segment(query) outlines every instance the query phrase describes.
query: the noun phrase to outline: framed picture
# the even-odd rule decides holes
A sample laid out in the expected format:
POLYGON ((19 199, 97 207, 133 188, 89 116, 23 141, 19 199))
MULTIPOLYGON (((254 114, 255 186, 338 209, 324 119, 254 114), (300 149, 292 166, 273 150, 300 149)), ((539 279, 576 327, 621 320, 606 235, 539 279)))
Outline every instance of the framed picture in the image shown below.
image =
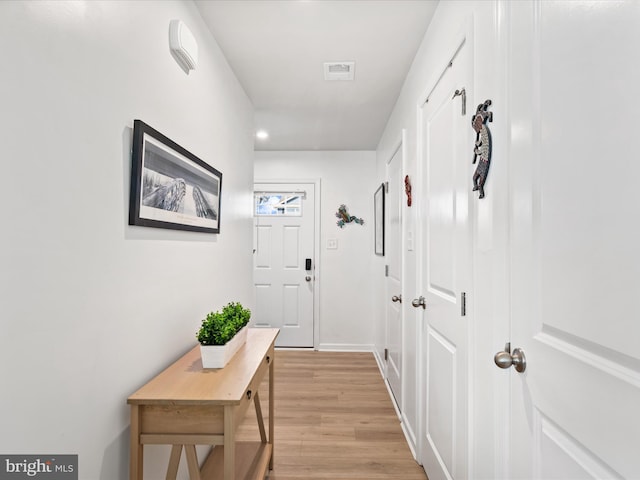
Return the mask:
POLYGON ((220 232, 220 208, 222 173, 140 120, 134 120, 129 224, 161 228, 216 233, 220 232))
POLYGON ((375 254, 384 256, 385 252, 385 184, 383 183, 376 191, 374 195, 375 239, 375 254))

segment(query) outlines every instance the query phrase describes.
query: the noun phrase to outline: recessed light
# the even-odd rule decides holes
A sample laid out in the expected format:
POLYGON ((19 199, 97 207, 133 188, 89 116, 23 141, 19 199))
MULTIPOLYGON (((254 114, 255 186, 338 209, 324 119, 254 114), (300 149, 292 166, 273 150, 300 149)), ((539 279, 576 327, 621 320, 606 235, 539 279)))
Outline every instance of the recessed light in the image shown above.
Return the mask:
POLYGON ((256 138, 260 139, 261 140, 266 140, 269 136, 268 132, 264 130, 258 130, 256 133, 256 138))

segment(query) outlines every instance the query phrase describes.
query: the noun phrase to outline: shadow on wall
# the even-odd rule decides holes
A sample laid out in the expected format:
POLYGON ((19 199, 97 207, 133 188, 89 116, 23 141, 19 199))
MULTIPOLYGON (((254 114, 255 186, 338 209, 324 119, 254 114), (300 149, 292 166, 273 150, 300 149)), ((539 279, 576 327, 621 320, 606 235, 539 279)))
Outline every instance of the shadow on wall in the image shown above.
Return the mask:
MULTIPOLYGON (((129 475, 129 453, 130 429, 126 428, 123 432, 116 437, 107 447, 104 453, 103 460, 100 472, 100 480, 126 479, 129 475)), ((80 465, 83 459, 79 459, 80 465)))

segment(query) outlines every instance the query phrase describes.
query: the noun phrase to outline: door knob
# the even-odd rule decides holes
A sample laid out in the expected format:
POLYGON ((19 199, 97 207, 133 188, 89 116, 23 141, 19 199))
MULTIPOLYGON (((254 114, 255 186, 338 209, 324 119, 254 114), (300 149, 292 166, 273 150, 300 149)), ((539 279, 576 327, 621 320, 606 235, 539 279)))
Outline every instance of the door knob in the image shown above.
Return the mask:
POLYGON ((505 350, 495 354, 494 361, 497 366, 502 369, 507 369, 514 365, 517 372, 521 373, 525 371, 526 367, 526 358, 523 350, 519 348, 515 348, 511 354, 509 344, 507 344, 505 350))
POLYGON ((398 302, 402 303, 402 296, 400 295, 395 295, 393 296, 392 297, 392 302, 398 302))
POLYGON ((419 297, 419 298, 412 300, 411 305, 416 308, 421 307, 424 309, 426 308, 426 302, 424 297, 422 296, 419 297))
POLYGON ((305 280, 308 282, 310 282, 312 278, 310 277, 312 276, 305 276, 305 280))

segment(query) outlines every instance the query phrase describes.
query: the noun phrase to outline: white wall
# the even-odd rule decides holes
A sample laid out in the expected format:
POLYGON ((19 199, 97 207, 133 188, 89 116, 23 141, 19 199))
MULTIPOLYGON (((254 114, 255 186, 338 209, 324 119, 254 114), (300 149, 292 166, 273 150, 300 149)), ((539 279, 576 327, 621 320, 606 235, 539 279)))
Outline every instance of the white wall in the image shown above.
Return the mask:
POLYGON ((317 344, 319 349, 371 350, 374 342, 374 309, 372 303, 373 280, 374 274, 373 195, 378 185, 376 179, 375 152, 363 151, 328 151, 284 152, 256 151, 255 156, 255 177, 256 181, 271 180, 321 180, 320 257, 318 267, 320 285, 319 314, 319 338, 317 344), (364 218, 364 225, 349 224, 341 230, 336 224, 335 214, 341 204, 347 205, 350 214, 364 218), (326 248, 328 239, 338 239, 338 250, 330 250, 326 248))
MULTIPOLYGON (((402 90, 377 149, 377 173, 379 181, 384 179, 386 163, 392 155, 402 131, 406 129, 406 173, 412 178, 414 207, 405 208, 405 239, 412 235, 417 248, 410 252, 405 244, 404 283, 405 297, 409 300, 423 294, 419 289, 419 201, 422 187, 418 177, 418 103, 426 98, 427 89, 433 86, 449 61, 457 37, 466 24, 472 24, 473 86, 467 86, 467 115, 473 112, 477 104, 487 99, 493 99, 494 120, 491 126, 494 141, 492 167, 485 187, 490 193, 481 201, 476 203, 474 226, 474 293, 468 300, 471 336, 470 347, 470 431, 472 435, 470 477, 497 478, 501 466, 494 465, 495 451, 503 440, 503 431, 496 430, 500 408, 509 408, 504 400, 508 388, 495 378, 499 370, 492 365, 493 354, 502 348, 508 337, 508 303, 504 301, 508 293, 506 236, 507 198, 506 180, 508 161, 505 154, 508 136, 504 87, 506 66, 501 61, 505 54, 503 18, 504 1, 444 1, 439 4, 407 77, 402 90)), ((404 420, 411 431, 418 433, 419 410, 418 399, 420 352, 418 338, 421 315, 406 300, 403 304, 405 334, 403 373, 404 386, 402 411, 404 420)), ((377 332, 384 332, 384 309, 377 309, 377 332)), ((381 298, 385 291, 379 277, 376 281, 376 297, 381 298)), ((383 348, 384 334, 376 336, 376 350, 379 355, 383 348)))
MULTIPOLYGON (((174 1, 0 2, 0 17, 5 20, 0 36, 4 48, 0 100, 3 224, 0 240, 0 364, 3 393, 0 397, 0 452, 29 454, 78 453, 81 479, 128 479, 129 414, 126 397, 196 343, 194 334, 203 315, 235 299, 252 306, 252 241, 251 194, 253 179, 253 109, 192 3, 174 1), (141 119, 223 172, 221 234, 217 235, 127 226, 131 131, 134 118, 141 119), (183 19, 193 32, 200 46, 200 66, 188 76, 177 66, 168 49, 168 25, 172 18, 183 19)), ((167 459, 165 447, 146 448, 146 478, 164 478, 167 459)))

